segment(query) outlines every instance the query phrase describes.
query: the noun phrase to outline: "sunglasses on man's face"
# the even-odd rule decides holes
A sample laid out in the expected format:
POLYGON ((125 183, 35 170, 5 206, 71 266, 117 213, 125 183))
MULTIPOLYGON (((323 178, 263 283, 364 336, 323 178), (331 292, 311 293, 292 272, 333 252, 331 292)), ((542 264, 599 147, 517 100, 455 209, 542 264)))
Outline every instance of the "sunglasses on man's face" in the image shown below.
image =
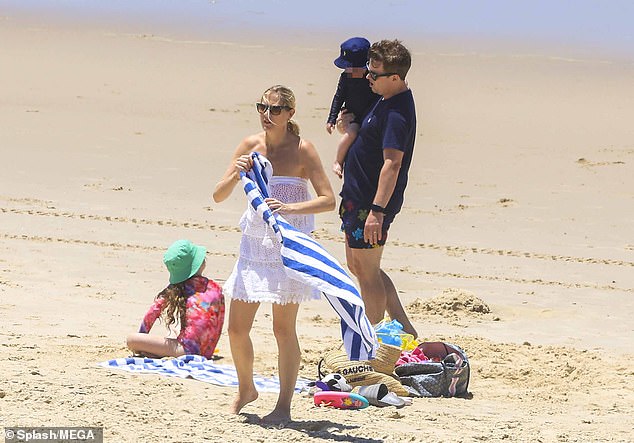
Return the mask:
POLYGON ((291 107, 283 105, 271 105, 257 102, 256 105, 256 109, 258 113, 263 114, 269 111, 271 115, 280 115, 283 109, 287 111, 292 109, 291 107))
POLYGON ((366 64, 366 68, 371 79, 374 81, 381 77, 387 77, 393 75, 398 75, 398 74, 394 72, 388 73, 377 73, 371 70, 369 64, 370 63, 366 64))

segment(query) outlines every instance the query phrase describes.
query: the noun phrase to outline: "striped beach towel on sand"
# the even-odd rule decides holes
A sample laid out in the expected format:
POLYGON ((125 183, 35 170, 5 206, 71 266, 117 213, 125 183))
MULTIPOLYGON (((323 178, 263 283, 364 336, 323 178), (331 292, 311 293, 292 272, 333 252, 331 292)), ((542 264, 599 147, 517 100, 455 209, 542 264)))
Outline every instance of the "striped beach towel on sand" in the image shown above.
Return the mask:
POLYGON ((309 284, 322 292, 333 308, 341 318, 341 331, 344 347, 350 360, 368 360, 374 358, 378 345, 374 329, 365 314, 363 301, 354 283, 336 259, 329 254, 321 245, 312 238, 296 229, 286 221, 282 215, 271 211, 264 200, 269 197, 267 182, 272 175, 272 164, 263 156, 257 153, 251 153, 254 165, 247 173, 241 173, 241 182, 251 206, 273 230, 281 244, 281 258, 287 275, 291 278, 309 284))
MULTIPOLYGON (((98 363, 99 367, 122 370, 134 373, 146 373, 183 378, 189 378, 221 386, 238 386, 238 380, 235 366, 217 364, 199 355, 184 355, 179 357, 159 359, 138 357, 120 358, 98 363)), ((253 379, 258 392, 279 392, 279 379, 275 377, 267 377, 255 375, 253 379)), ((295 388, 295 392, 299 392, 307 385, 308 381, 303 379, 298 379, 295 388)))

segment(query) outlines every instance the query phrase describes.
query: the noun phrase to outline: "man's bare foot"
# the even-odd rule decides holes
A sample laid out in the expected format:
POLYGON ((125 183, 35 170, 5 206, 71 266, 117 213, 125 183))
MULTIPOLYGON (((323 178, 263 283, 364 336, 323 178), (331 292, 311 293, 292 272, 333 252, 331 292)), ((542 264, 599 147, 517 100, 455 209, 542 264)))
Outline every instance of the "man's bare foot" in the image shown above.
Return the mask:
POLYGON ((258 398, 258 394, 257 390, 253 390, 245 393, 244 394, 240 393, 235 398, 230 411, 234 414, 239 414, 242 408, 249 403, 254 401, 258 398))
POLYGON ((263 424, 279 426, 284 426, 291 422, 290 411, 287 411, 275 409, 270 413, 262 418, 262 422, 263 424))

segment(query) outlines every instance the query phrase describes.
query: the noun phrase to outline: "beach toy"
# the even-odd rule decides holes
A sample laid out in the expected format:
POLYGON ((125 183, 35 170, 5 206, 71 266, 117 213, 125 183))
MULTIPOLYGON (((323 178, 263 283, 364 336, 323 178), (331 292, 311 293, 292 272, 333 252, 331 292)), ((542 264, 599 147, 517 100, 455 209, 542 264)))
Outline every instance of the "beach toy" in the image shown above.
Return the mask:
POLYGON ((390 320, 386 317, 374 327, 375 328, 379 342, 399 347, 403 350, 410 351, 417 347, 419 343, 412 334, 404 333, 402 324, 396 320, 390 320))
POLYGON ((407 351, 411 351, 415 349, 420 344, 418 340, 414 338, 415 337, 411 334, 405 333, 401 336, 402 343, 401 344, 401 349, 407 351))
POLYGON ((358 394, 350 392, 330 391, 319 391, 314 394, 314 405, 322 407, 332 407, 340 409, 362 409, 369 406, 368 400, 364 397, 358 394))
POLYGON ((387 318, 385 318, 375 327, 376 333, 378 337, 380 342, 399 347, 401 347, 402 343, 401 337, 404 333, 402 324, 396 320, 387 321, 387 318))

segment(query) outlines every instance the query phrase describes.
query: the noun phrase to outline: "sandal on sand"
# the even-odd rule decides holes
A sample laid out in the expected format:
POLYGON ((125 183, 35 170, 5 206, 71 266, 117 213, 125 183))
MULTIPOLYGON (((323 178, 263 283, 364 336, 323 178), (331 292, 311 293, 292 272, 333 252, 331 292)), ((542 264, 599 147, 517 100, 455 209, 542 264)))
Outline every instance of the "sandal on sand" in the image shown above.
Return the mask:
POLYGON ((412 404, 411 399, 402 397, 400 397, 393 392, 389 392, 387 385, 380 383, 366 386, 361 386, 359 389, 359 394, 367 399, 369 404, 380 407, 389 406, 401 407, 412 404))

